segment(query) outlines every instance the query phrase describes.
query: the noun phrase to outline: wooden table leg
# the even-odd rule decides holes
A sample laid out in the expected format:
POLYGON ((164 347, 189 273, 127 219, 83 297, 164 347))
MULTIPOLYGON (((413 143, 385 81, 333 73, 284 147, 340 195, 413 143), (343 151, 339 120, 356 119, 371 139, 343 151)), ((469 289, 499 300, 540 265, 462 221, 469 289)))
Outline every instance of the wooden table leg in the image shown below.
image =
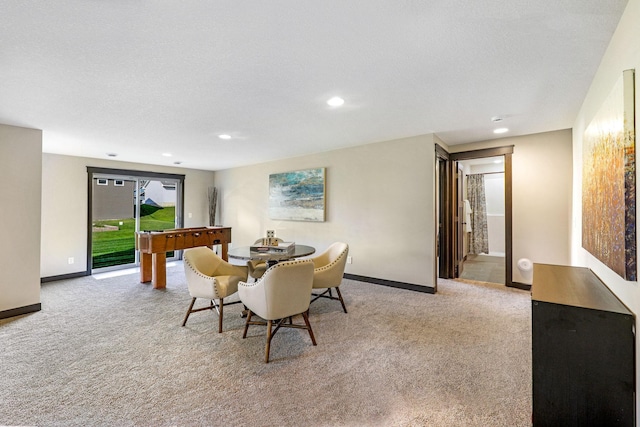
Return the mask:
POLYGON ((166 252, 161 252, 159 253, 153 253, 152 256, 153 263, 152 282, 154 289, 161 289, 166 288, 166 252))
POLYGON ((152 279, 152 255, 149 253, 144 253, 140 252, 140 282, 143 283, 150 282, 152 279))
POLYGON ((221 243, 221 250, 222 254, 221 258, 226 261, 228 262, 228 245, 225 241, 225 243, 221 243))

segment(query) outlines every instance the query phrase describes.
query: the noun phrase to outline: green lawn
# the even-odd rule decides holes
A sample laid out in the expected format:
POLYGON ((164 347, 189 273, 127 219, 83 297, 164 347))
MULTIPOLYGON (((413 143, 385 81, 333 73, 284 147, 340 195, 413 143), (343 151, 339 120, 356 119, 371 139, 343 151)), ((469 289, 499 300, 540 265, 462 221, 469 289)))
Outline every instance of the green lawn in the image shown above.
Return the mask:
MULTIPOLYGON (((107 225, 120 227, 118 230, 110 231, 93 232, 92 237, 93 241, 92 248, 93 268, 98 268, 135 262, 135 218, 124 218, 105 221, 98 221, 94 222, 94 227, 98 227, 107 225), (120 221, 124 224, 119 225, 120 221)), ((144 216, 141 217, 140 224, 141 230, 162 230, 175 228, 175 207, 167 207, 156 210, 147 208, 143 206, 142 212, 144 216), (152 213, 144 215, 147 211, 152 213)))

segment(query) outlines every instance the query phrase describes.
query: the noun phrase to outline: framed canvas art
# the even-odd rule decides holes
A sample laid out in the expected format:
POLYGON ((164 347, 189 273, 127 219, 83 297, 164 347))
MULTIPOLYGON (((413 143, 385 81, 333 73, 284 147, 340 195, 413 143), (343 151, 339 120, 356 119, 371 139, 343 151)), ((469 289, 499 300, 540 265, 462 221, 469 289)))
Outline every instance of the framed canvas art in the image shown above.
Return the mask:
POLYGON ((613 89, 585 131, 583 142, 582 218, 582 246, 593 255, 627 281, 637 281, 636 225, 635 110, 634 70, 625 70, 613 89))
POLYGON ((325 168, 317 168, 269 175, 269 217, 272 219, 306 221, 314 221, 321 222, 325 220, 325 168))

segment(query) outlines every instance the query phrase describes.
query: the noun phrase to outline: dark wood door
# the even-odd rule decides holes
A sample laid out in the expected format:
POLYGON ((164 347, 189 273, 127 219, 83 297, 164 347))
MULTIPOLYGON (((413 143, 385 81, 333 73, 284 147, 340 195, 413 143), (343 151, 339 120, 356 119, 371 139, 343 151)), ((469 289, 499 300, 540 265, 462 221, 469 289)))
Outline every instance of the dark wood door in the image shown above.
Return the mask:
POLYGON ((463 202, 464 196, 464 175, 462 167, 457 161, 456 164, 456 199, 455 210, 456 214, 455 219, 456 246, 455 255, 455 277, 460 277, 463 271, 464 265, 464 206, 463 202))

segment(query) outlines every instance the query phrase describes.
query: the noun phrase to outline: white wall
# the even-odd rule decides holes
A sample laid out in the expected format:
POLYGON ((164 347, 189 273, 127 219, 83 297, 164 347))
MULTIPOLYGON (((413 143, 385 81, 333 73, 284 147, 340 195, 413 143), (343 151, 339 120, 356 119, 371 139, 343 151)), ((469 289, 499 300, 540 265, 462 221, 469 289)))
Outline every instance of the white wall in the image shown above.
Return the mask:
POLYGON ((0 249, 0 312, 40 304, 40 241, 42 134, 40 130, 29 129, 4 125, 0 125, 0 167, 5 181, 0 188, 0 223, 3 227, 0 249))
POLYGON ((505 198, 504 174, 489 174, 485 176, 487 218, 489 253, 504 256, 505 252, 505 208, 504 204, 505 198))
MULTIPOLYGON (((86 263, 87 166, 91 166, 185 174, 185 227, 207 225, 207 189, 214 181, 220 192, 219 207, 223 224, 233 227, 233 244, 247 245, 270 229, 275 229, 281 238, 315 245, 319 251, 338 239, 350 244, 353 264, 347 266, 347 273, 433 287, 435 221, 434 216, 434 135, 426 135, 378 143, 242 168, 211 172, 48 154, 42 155, 42 252, 41 277, 48 277, 85 271, 86 263), (274 221, 267 218, 268 174, 315 167, 327 167, 327 221, 322 223, 274 221), (72 266, 67 263, 69 256, 77 260, 72 266), (393 268, 389 268, 389 259, 393 259, 393 268)), ((513 159, 514 217, 513 239, 514 263, 523 256, 542 263, 566 264, 570 262, 569 244, 571 185, 571 131, 566 130, 512 138, 507 138, 468 145, 448 147, 451 152, 515 144, 513 159)), ((525 281, 520 276, 514 264, 514 281, 525 281)))
POLYGON ((537 263, 569 265, 571 260, 570 249, 572 174, 572 146, 570 129, 516 137, 510 137, 470 144, 451 146, 452 153, 478 149, 513 145, 512 165, 513 169, 512 184, 512 205, 513 225, 512 229, 513 257, 513 282, 530 283, 530 279, 523 277, 518 270, 516 264, 520 258, 528 258, 537 263))
POLYGON ((486 207, 488 215, 505 215, 505 197, 504 174, 487 174, 485 177, 485 185, 486 207))
POLYGON ((289 241, 312 245, 320 252, 335 241, 343 241, 349 244, 353 263, 346 266, 346 273, 419 285, 433 286, 435 224, 434 213, 434 173, 435 151, 433 134, 416 137, 371 144, 246 167, 216 172, 215 183, 221 193, 220 205, 222 222, 233 229, 233 241, 235 245, 249 245, 257 238, 265 235, 267 229, 276 230, 277 236, 289 241), (304 222, 269 220, 268 215, 268 174, 326 166, 326 222, 304 222))
POLYGON ((161 181, 154 181, 156 180, 150 182, 145 189, 145 197, 143 201, 150 199, 160 206, 165 207, 172 206, 176 206, 177 200, 176 201, 177 194, 177 190, 169 190, 165 189, 161 181))
POLYGON ((178 174, 185 174, 184 214, 184 227, 208 226, 208 205, 207 188, 213 186, 214 172, 124 162, 40 153, 42 164, 42 258, 40 268, 41 277, 49 277, 86 271, 87 262, 87 215, 88 209, 87 166, 178 174), (75 263, 71 265, 67 264, 70 257, 75 258, 75 263))
MULTIPOLYGON (((438 141, 436 136, 426 135, 412 138, 383 142, 247 167, 216 172, 215 182, 221 193, 221 213, 224 225, 234 227, 234 244, 247 245, 273 228, 281 238, 314 245, 321 250, 337 239, 349 242, 354 264, 347 265, 346 273, 421 285, 433 286, 433 265, 435 228, 434 211, 434 141, 438 141), (268 220, 268 174, 316 167, 327 167, 327 221, 323 223, 294 222, 268 220)), ((513 232, 514 282, 528 282, 519 273, 514 264, 524 256, 540 263, 570 264, 570 240, 572 155, 571 130, 564 130, 520 137, 508 138, 464 145, 445 147, 451 152, 455 152, 514 144, 513 167, 513 232)))
MULTIPOLYGON (((589 267, 618 297, 636 316, 640 309, 640 288, 637 282, 630 282, 623 279, 582 248, 581 243, 582 215, 582 147, 584 131, 622 74, 623 70, 636 69, 636 135, 640 124, 640 98, 639 94, 640 80, 640 24, 640 0, 630 0, 600 65, 574 124, 573 140, 574 154, 573 219, 572 264, 589 267)), ((640 340, 636 338, 636 366, 640 366, 640 340)), ((640 375, 636 380, 636 397, 640 384, 640 375)), ((640 182, 637 172, 639 168, 636 166, 636 182, 640 182)), ((640 249, 640 233, 637 233, 638 246, 640 249)), ((640 413, 640 405, 637 405, 636 413, 640 413)), ((638 164, 638 153, 636 149, 636 165, 638 164)), ((636 147, 640 142, 636 136, 636 147)), ((640 374, 640 368, 635 371, 640 374)))

